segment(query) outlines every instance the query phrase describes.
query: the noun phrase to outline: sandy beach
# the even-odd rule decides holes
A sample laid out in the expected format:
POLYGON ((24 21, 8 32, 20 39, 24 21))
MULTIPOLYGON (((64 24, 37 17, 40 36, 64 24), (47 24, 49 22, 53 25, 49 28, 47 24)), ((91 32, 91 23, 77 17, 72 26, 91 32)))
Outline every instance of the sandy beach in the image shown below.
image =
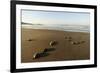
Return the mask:
POLYGON ((40 62, 55 61, 60 61, 75 60, 85 60, 90 58, 90 34, 88 33, 82 32, 78 32, 62 31, 53 30, 39 29, 28 29, 22 28, 21 35, 21 61, 22 63, 35 62, 40 62), (42 52, 46 47, 48 50, 44 55, 38 58, 34 59, 32 58, 34 53, 37 52, 42 52), (51 46, 49 45, 50 41, 51 41, 54 40, 58 42, 55 46, 51 46), (84 41, 83 43, 77 44, 76 45, 71 43, 74 41, 79 42, 84 41), (69 35, 72 39, 70 42, 67 38, 66 40, 65 37, 69 37, 69 35))

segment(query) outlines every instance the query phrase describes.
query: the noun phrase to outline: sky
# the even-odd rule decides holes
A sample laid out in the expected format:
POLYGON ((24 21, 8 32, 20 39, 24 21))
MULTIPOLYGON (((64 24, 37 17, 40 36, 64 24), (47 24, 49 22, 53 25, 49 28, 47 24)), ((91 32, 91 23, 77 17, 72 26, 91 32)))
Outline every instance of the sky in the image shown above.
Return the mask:
POLYGON ((30 23, 35 24, 42 24, 49 25, 53 25, 57 26, 58 24, 61 25, 59 24, 63 25, 67 24, 74 25, 89 25, 90 21, 90 14, 89 13, 75 12, 69 12, 65 11, 67 12, 55 11, 43 11, 29 10, 22 10, 22 22, 30 23))

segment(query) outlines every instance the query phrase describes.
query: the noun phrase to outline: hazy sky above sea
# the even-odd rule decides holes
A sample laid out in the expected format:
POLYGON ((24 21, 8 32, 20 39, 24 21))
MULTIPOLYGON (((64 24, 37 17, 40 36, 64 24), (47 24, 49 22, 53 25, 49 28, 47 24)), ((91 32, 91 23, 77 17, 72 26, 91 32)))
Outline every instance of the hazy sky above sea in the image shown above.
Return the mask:
POLYGON ((90 14, 89 13, 75 12, 66 12, 68 11, 64 12, 58 11, 60 12, 56 11, 58 12, 52 11, 42 11, 28 10, 22 10, 22 22, 30 23, 37 24, 53 25, 55 24, 56 27, 58 24, 63 24, 78 25, 89 25, 90 21, 90 14))

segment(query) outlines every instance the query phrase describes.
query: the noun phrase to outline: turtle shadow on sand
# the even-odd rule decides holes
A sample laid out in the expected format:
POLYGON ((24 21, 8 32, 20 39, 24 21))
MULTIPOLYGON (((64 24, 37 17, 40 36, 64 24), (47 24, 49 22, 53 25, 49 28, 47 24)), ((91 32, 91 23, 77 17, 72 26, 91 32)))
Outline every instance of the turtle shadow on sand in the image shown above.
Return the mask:
POLYGON ((55 48, 46 48, 43 52, 34 54, 33 57, 33 59, 37 59, 48 56, 50 55, 49 51, 50 52, 55 50, 55 48))
POLYGON ((37 54, 37 58, 36 56, 37 59, 48 56, 51 54, 48 53, 41 53, 37 54))
POLYGON ((49 56, 51 54, 49 52, 55 51, 57 49, 53 48, 46 48, 43 52, 42 54, 41 52, 37 58, 49 56))
POLYGON ((32 41, 36 41, 36 39, 30 38, 26 40, 30 42, 32 41))
MULTIPOLYGON (((42 52, 33 54, 33 58, 35 59, 36 58, 46 57, 47 56, 51 54, 48 52, 55 51, 55 48, 45 48, 42 52)), ((58 42, 54 40, 55 41, 50 41, 49 45, 53 47, 54 46, 58 44, 58 42)))
POLYGON ((73 38, 70 36, 65 36, 65 39, 69 41, 72 45, 77 45, 85 43, 84 39, 83 41, 73 41, 73 38))
POLYGON ((43 51, 45 52, 49 52, 54 51, 57 49, 53 48, 47 48, 43 51))

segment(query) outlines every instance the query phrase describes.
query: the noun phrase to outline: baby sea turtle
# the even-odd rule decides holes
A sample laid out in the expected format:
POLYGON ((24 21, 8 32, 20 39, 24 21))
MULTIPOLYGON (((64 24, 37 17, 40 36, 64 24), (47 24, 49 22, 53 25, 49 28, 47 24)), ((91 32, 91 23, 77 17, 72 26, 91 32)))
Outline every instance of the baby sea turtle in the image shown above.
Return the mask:
POLYGON ((58 42, 54 40, 55 41, 50 41, 49 45, 52 46, 54 46, 58 44, 58 42))
POLYGON ((39 53, 34 53, 33 55, 33 59, 36 59, 37 58, 39 53))
POLYGON ((28 41, 33 41, 33 39, 28 39, 28 41))
POLYGON ((39 53, 34 53, 33 55, 33 59, 39 58, 45 53, 43 52, 39 52, 41 53, 37 52, 39 53))
POLYGON ((71 44, 77 45, 85 42, 86 41, 71 41, 71 44))
POLYGON ((68 36, 65 36, 65 39, 69 41, 72 41, 72 37, 70 36, 66 37, 68 36))
POLYGON ((26 40, 30 42, 32 41, 35 41, 37 39, 30 38, 26 40))
POLYGON ((46 47, 45 49, 44 49, 40 52, 35 52, 33 55, 33 59, 39 58, 40 57, 44 54, 46 53, 47 49, 46 47))
POLYGON ((80 42, 76 41, 72 41, 71 44, 76 45, 80 44, 80 42))
POLYGON ((85 43, 85 41, 81 41, 81 43, 85 43))
POLYGON ((65 39, 72 39, 72 37, 70 36, 65 36, 65 39))

